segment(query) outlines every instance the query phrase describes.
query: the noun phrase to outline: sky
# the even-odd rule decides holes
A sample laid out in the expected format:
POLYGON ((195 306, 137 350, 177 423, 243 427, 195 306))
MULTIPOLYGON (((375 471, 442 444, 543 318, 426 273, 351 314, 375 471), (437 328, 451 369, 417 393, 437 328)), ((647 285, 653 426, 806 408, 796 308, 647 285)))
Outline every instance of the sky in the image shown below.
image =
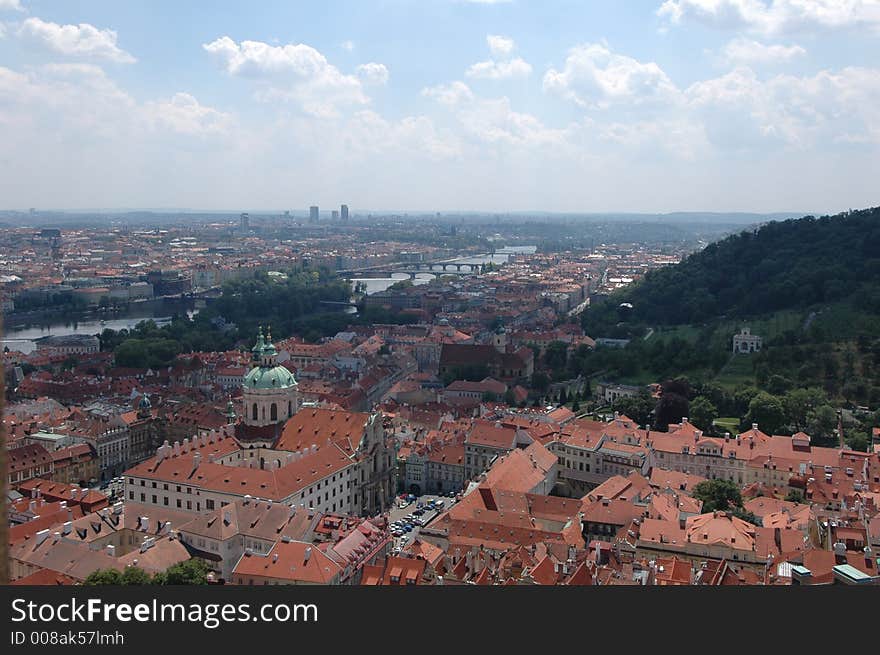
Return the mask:
POLYGON ((797 211, 827 213, 880 204, 880 0, 369 0, 277 1, 0 0, 0 209, 173 208, 258 211, 349 205, 354 213, 374 210, 519 212, 797 211))

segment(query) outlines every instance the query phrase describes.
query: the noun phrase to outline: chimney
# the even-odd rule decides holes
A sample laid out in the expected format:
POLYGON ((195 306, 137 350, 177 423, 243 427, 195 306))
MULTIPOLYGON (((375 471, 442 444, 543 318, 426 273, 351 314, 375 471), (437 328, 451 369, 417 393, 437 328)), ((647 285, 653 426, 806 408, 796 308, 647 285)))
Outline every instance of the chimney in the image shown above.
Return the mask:
POLYGON ((109 543, 106 547, 106 554, 111 557, 115 557, 115 546, 109 543))
POLYGON ((308 563, 310 559, 312 551, 312 547, 308 546, 305 550, 304 555, 304 563, 308 563))
POLYGON ((188 438, 184 438, 182 445, 182 453, 186 454, 189 450, 189 440, 188 438))
POLYGON ((65 535, 70 534, 70 533, 72 529, 72 522, 70 521, 66 521, 68 522, 63 523, 62 532, 65 535))
POLYGON ((78 492, 78 488, 74 486, 74 487, 71 488, 70 492, 70 496, 71 500, 76 500, 77 498, 78 492))
POLYGON ((41 545, 49 536, 50 532, 47 528, 43 530, 39 531, 35 534, 37 546, 41 545))
POLYGON ((198 468, 200 464, 201 460, 201 453, 198 451, 196 451, 193 457, 193 468, 194 470, 198 468))
POLYGON ((149 517, 145 516, 141 516, 143 517, 140 517, 140 529, 145 532, 148 530, 149 526, 149 517))
POLYGON ((170 521, 165 521, 160 530, 160 534, 161 534, 165 535, 170 533, 171 529, 171 525, 172 525, 170 521))
POLYGON ((33 514, 34 512, 35 514, 36 506, 36 501, 32 499, 29 503, 29 513, 33 514))
POLYGON ((118 515, 122 513, 124 508, 124 502, 120 501, 116 503, 115 502, 112 508, 113 514, 118 515))
POLYGON ((229 525, 231 524, 231 511, 229 510, 224 510, 223 516, 223 520, 224 524, 229 525))
POLYGON ((752 429, 756 431, 758 430, 758 423, 752 423, 752 429))
POLYGON ((173 456, 175 457, 179 457, 181 453, 181 448, 180 443, 179 441, 175 441, 173 449, 173 456))

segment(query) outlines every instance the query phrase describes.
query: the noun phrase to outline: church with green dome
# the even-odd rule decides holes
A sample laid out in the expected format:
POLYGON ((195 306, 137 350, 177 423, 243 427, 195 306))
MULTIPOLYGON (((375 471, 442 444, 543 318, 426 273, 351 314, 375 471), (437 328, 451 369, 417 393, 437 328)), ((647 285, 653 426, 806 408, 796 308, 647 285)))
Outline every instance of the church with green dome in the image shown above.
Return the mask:
POLYGON ((287 368, 277 363, 277 352, 271 338, 270 329, 265 335, 260 327, 257 341, 252 350, 253 367, 245 376, 242 383, 243 399, 243 421, 246 426, 261 427, 282 424, 299 410, 299 395, 295 378, 287 368))

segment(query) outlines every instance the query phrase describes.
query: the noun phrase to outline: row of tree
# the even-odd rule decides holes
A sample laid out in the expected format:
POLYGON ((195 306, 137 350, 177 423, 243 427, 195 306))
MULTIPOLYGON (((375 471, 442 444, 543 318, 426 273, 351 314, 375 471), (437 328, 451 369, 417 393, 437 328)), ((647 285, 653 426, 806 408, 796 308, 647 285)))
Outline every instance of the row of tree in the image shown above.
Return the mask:
POLYGON ((198 558, 194 558, 173 565, 164 571, 156 573, 152 575, 140 567, 134 566, 128 566, 122 571, 112 568, 95 570, 84 580, 84 586, 115 585, 205 585, 208 581, 208 575, 211 571, 210 565, 204 560, 198 558))
MULTIPOLYGON (((692 384, 684 377, 662 383, 660 400, 651 397, 646 390, 634 397, 620 398, 613 405, 613 409, 631 418, 640 425, 651 425, 652 429, 667 430, 669 423, 678 423, 683 416, 708 435, 721 436, 728 428, 716 426, 715 420, 724 417, 739 417, 738 426, 740 430, 748 430, 755 422, 764 433, 789 435, 803 431, 810 435, 813 445, 833 447, 839 445, 838 425, 839 419, 838 412, 825 392, 819 388, 794 388, 777 395, 751 386, 740 386, 732 393, 714 383, 692 384)), ((871 426, 880 424, 880 411, 865 416, 848 418, 844 423, 844 439, 850 448, 865 451, 870 444, 871 426)))

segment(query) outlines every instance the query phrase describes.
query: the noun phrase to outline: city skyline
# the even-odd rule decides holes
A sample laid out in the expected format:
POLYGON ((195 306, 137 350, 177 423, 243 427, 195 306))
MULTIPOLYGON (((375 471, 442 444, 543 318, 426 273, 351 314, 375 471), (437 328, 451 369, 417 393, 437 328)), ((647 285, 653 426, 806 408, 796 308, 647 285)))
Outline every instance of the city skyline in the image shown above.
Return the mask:
POLYGON ((354 214, 380 207, 409 207, 408 211, 547 212, 810 211, 821 213, 877 204, 872 175, 880 163, 880 70, 877 66, 880 3, 827 0, 809 5, 785 0, 647 0, 624 4, 434 1, 426 2, 327 3, 318 7, 266 3, 257 14, 231 2, 181 8, 170 3, 47 2, 0 0, 0 137, 4 142, 3 209, 79 210, 93 207, 292 208, 352 206, 354 214))

